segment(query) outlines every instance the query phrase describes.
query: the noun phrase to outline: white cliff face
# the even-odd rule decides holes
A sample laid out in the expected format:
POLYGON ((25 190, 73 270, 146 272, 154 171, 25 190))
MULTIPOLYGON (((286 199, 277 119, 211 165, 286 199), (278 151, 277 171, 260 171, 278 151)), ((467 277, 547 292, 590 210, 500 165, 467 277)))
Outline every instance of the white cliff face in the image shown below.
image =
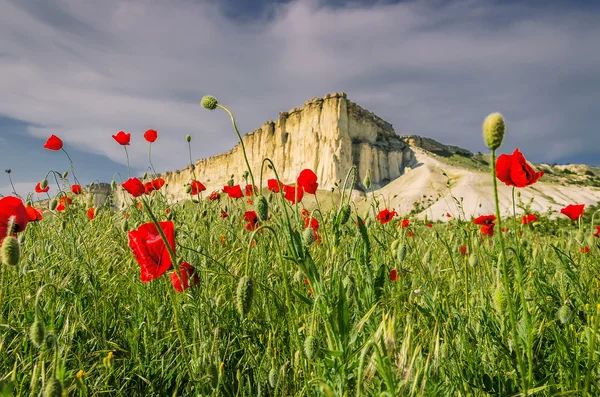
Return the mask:
MULTIPOLYGON (((268 121, 259 128, 243 137, 249 161, 258 186, 262 160, 267 157, 273 161, 282 182, 293 184, 301 170, 308 168, 316 172, 320 189, 329 189, 339 180, 343 180, 351 166, 356 165, 359 173, 358 181, 362 181, 370 167, 373 186, 379 188, 403 174, 405 166, 413 161, 412 152, 407 144, 398 137, 390 124, 348 100, 343 92, 307 101, 304 106, 281 113, 276 121, 268 121)), ((217 156, 197 161, 193 171, 190 166, 184 170, 162 174, 174 199, 186 198, 185 185, 195 178, 207 186, 207 192, 221 189, 233 174, 236 183, 244 183, 242 176, 247 169, 239 143, 230 151, 217 156)), ((273 178, 275 174, 265 166, 262 185, 266 187, 266 179, 273 178)))

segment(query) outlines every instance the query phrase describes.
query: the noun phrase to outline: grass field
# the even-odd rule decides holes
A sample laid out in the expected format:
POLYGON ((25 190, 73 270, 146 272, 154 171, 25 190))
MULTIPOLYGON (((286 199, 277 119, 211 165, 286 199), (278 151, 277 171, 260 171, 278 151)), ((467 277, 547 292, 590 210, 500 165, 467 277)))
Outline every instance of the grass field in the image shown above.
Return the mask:
MULTIPOLYGON (((0 290, 0 395, 39 396, 79 395, 166 396, 524 396, 600 396, 599 360, 600 284, 599 238, 590 208, 579 220, 539 218, 522 224, 521 216, 492 221, 452 218, 442 224, 404 218, 385 212, 385 203, 373 201, 368 212, 357 213, 347 193, 335 195, 336 202, 321 211, 318 204, 304 211, 302 202, 291 204, 280 192, 258 196, 207 198, 175 204, 165 201, 166 185, 140 196, 124 209, 96 208, 92 214, 85 195, 67 193, 72 202, 43 213, 43 220, 31 221, 17 236, 21 248, 15 250, 10 232, 3 242, 0 290), (185 261, 192 267, 170 266, 185 261)), ((0 200, 0 222, 11 223, 11 213, 0 200)), ((65 192, 71 183, 66 179, 57 179, 65 192)))

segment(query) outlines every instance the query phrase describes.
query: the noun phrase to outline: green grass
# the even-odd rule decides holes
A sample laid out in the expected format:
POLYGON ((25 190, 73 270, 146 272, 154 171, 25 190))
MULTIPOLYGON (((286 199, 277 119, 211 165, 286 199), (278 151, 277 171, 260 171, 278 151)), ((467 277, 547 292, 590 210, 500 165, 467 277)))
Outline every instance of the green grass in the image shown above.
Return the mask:
MULTIPOLYGON (((544 219, 533 225, 520 225, 512 219, 503 219, 511 282, 518 262, 523 263, 525 306, 511 284, 512 296, 502 295, 498 237, 484 239, 469 219, 435 224, 430 228, 413 219, 408 230, 398 226, 399 218, 382 226, 370 212, 366 227, 358 227, 356 211, 344 226, 336 222, 339 199, 316 214, 322 243, 304 244, 301 210, 284 202, 279 195, 269 195, 271 219, 261 224, 269 227, 253 234, 243 228, 242 212, 252 208, 244 199, 171 205, 171 217, 177 232, 177 257, 194 265, 200 277, 199 285, 176 294, 167 275, 148 283, 139 282, 139 268, 128 245, 127 232, 152 219, 134 206, 124 209, 131 215, 125 224, 123 213, 102 208, 91 223, 86 216, 87 205, 76 200, 65 213, 46 213, 43 221, 26 227, 19 266, 2 265, 0 320, 0 389, 18 396, 38 395, 52 377, 58 377, 69 395, 193 396, 454 396, 519 395, 523 381, 535 396, 600 395, 598 334, 600 271, 598 239, 591 236, 590 223, 581 224, 544 219), (250 276, 254 283, 254 297, 249 314, 242 317, 236 308, 237 283, 242 276, 250 276), (38 314, 50 337, 39 349, 28 336, 36 315, 36 293, 45 285, 39 296, 38 314), (517 315, 519 343, 512 342, 506 303, 510 299, 517 315), (318 348, 315 355, 305 353, 306 338, 316 337, 318 348), (530 373, 517 373, 517 358, 532 364, 530 373), (466 257, 458 252, 462 244, 469 248, 466 257), (395 269, 399 277, 392 282, 388 274, 395 269), (590 246, 590 253, 580 253, 582 246, 590 246), (227 207, 228 219, 218 216, 227 207)), ((151 198, 152 212, 163 222, 168 204, 156 191, 151 198)))

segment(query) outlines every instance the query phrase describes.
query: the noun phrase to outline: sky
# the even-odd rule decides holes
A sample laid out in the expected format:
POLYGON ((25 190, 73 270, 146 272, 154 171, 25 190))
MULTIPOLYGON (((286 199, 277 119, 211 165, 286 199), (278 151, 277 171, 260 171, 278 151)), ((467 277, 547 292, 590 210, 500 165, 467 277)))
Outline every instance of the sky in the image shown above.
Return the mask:
MULTIPOLYGON (((128 175, 124 149, 110 137, 122 129, 133 134, 129 154, 133 175, 141 175, 148 165, 148 145, 142 136, 150 127, 159 131, 159 138, 152 148, 152 160, 157 171, 181 169, 189 163, 186 135, 192 135, 192 158, 201 159, 231 149, 238 141, 225 112, 203 110, 199 102, 204 95, 213 95, 235 113, 239 128, 245 133, 314 97, 341 91, 348 93, 348 98, 393 124, 397 134, 418 134, 474 151, 486 151, 481 136, 481 123, 487 114, 501 111, 507 122, 507 134, 501 152, 511 152, 518 146, 529 160, 539 163, 584 163, 600 166, 600 134, 597 119, 600 102, 599 1, 435 0, 397 1, 289 0, 222 0, 218 2, 197 0, 0 0, 0 170, 12 169, 10 176, 18 193, 25 196, 51 169, 62 173, 70 164, 64 153, 47 151, 41 147, 52 133, 62 138, 80 183, 105 182, 128 175)), ((12 192, 7 173, 0 173, 0 195, 12 192)))

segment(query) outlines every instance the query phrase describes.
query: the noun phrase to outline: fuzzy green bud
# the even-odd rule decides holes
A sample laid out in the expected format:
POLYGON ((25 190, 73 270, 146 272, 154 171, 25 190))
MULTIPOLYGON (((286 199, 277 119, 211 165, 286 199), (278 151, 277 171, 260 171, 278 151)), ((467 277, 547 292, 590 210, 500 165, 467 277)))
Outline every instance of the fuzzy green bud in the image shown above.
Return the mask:
POLYGON ((61 383, 58 379, 54 378, 50 378, 46 383, 43 394, 43 397, 62 397, 63 391, 63 387, 61 383))
POLYGON ((269 211, 267 199, 263 196, 261 194, 256 200, 255 208, 256 208, 257 215, 259 216, 260 220, 265 221, 268 219, 268 209, 269 211))
POLYGON ((56 210, 57 206, 58 206, 58 202, 56 198, 53 198, 49 203, 49 209, 52 211, 56 210))
POLYGON ((47 187, 48 183, 47 179, 43 179, 40 183, 40 187, 43 189, 45 189, 47 187))
POLYGON ((276 388, 278 379, 278 375, 277 370, 273 367, 272 367, 269 372, 268 377, 269 384, 272 388, 276 388))
POLYGON ((587 239, 587 242, 588 246, 592 247, 596 245, 596 241, 594 235, 589 235, 587 239))
POLYGON ((252 279, 248 276, 244 276, 239 280, 237 288, 236 297, 236 305, 237 309, 241 316, 246 316, 250 312, 252 304, 254 292, 254 287, 252 279))
POLYGON ((372 185, 371 175, 371 171, 370 168, 368 169, 364 180, 363 183, 366 189, 370 189, 372 185))
POLYGON ((423 264, 428 265, 431 261, 431 251, 428 250, 424 255, 423 258, 423 264))
POLYGON ((147 177, 147 172, 145 172, 142 177, 142 178, 144 181, 147 177))
POLYGON ((469 256, 469 260, 468 261, 470 266, 472 267, 476 267, 478 264, 479 263, 477 255, 474 253, 473 253, 469 256))
POLYGON ((294 280, 299 283, 301 283, 304 281, 305 277, 304 272, 303 274, 302 270, 298 269, 295 273, 294 276, 294 280))
POLYGON ((349 204, 346 204, 342 206, 340 210, 340 224, 343 225, 348 222, 349 219, 351 214, 351 208, 349 204))
POLYGON ((504 137, 505 131, 505 123, 503 118, 500 113, 492 113, 485 118, 483 125, 483 132, 484 140, 486 145, 489 149, 494 150, 498 149, 501 145, 504 137))
POLYGON ((25 234, 20 234, 18 237, 18 243, 21 245, 25 243, 26 239, 26 238, 25 234))
POLYGON ((126 233, 127 232, 129 231, 129 224, 127 220, 125 220, 122 225, 122 231, 126 233))
POLYGON ((186 194, 191 194, 192 190, 192 186, 191 185, 187 185, 186 188, 186 194))
POLYGON ((304 351, 306 356, 310 361, 314 358, 319 357, 318 356, 320 352, 319 341, 316 337, 312 336, 310 336, 305 339, 304 346, 304 351))
POLYGON ((563 325, 569 323, 570 320, 572 316, 572 311, 568 305, 564 304, 564 305, 560 307, 557 313, 557 316, 559 320, 563 325))
POLYGON ((407 248, 406 244, 400 244, 397 249, 397 258, 399 263, 402 264, 406 258, 407 252, 407 248))
POLYGON ((497 285, 497 286, 493 293, 493 302, 496 309, 499 313, 503 313, 506 307, 506 295, 504 289, 501 285, 497 285))
POLYGON ((303 240, 305 244, 307 247, 311 245, 315 240, 314 235, 314 231, 313 229, 309 227, 310 228, 305 228, 302 234, 303 240))
POLYGON ((16 266, 20 259, 20 250, 19 245, 17 239, 10 235, 5 237, 0 250, 2 261, 4 263, 11 266, 16 266))
POLYGON ((116 182, 117 181, 113 180, 111 182, 111 189, 114 190, 116 189, 116 182))
POLYGON ((212 96, 207 95, 202 98, 201 103, 201 104, 205 109, 212 110, 216 109, 218 102, 216 98, 212 96))
POLYGON ((30 329, 29 335, 32 342, 37 348, 41 347, 45 341, 46 335, 46 330, 44 324, 40 320, 36 319, 31 326, 30 329))
POLYGON ((191 137, 188 133, 186 136, 186 140, 189 144, 191 141, 191 137))
POLYGON ((66 179, 67 178, 69 174, 68 170, 66 171, 61 175, 62 179, 66 179))

